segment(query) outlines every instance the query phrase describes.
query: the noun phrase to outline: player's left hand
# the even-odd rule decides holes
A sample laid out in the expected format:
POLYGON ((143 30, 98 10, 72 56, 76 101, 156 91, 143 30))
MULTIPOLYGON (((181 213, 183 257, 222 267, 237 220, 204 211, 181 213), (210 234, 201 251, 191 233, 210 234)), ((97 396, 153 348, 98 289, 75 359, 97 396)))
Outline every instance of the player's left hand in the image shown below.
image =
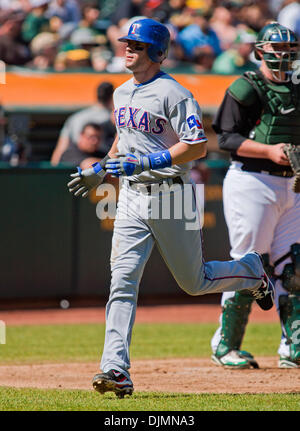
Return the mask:
POLYGON ((68 190, 72 193, 77 197, 78 196, 87 197, 90 191, 102 183, 104 178, 106 174, 105 170, 102 168, 98 162, 97 162, 92 165, 92 168, 85 169, 83 170, 79 167, 77 167, 77 173, 71 174, 72 180, 67 184, 68 190))
POLYGON ((119 177, 123 175, 128 176, 140 174, 142 171, 150 169, 150 162, 148 156, 142 156, 138 157, 133 154, 129 153, 125 154, 116 153, 117 158, 108 159, 105 165, 105 171, 113 176, 119 177))

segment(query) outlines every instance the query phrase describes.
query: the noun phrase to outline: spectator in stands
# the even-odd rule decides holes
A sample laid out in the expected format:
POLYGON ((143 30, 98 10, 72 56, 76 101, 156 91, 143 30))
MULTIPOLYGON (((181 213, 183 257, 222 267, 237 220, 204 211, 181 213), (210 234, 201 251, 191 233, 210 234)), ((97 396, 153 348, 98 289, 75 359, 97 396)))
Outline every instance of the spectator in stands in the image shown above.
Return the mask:
POLYGON ((218 57, 216 59, 211 70, 215 73, 220 74, 241 74, 247 71, 256 70, 258 67, 258 65, 250 60, 250 55, 253 49, 253 45, 256 39, 255 33, 251 31, 247 32, 243 30, 239 32, 234 44, 232 48, 225 51, 218 57))
POLYGON ((12 166, 17 166, 23 163, 27 162, 30 150, 30 146, 29 146, 25 136, 26 132, 24 134, 24 122, 22 125, 22 120, 18 123, 18 127, 15 127, 14 122, 7 117, 4 112, 3 106, 0 105, 0 161, 9 163, 12 166), (18 128, 22 129, 18 134, 18 128))
POLYGON ((238 31, 243 28, 250 28, 257 32, 268 19, 276 19, 275 13, 282 7, 277 19, 290 21, 288 26, 300 34, 300 0, 0 0, 0 57, 9 64, 24 65, 31 61, 30 66, 44 69, 53 66, 53 57, 54 47, 46 47, 45 54, 33 52, 33 60, 30 55, 31 42, 41 33, 52 33, 59 37, 58 54, 54 62, 55 70, 62 71, 72 68, 90 67, 97 71, 103 71, 120 73, 127 72, 124 61, 125 45, 118 42, 118 38, 127 33, 130 22, 142 17, 154 17, 169 26, 172 34, 170 52, 165 67, 177 67, 183 65, 199 72, 210 71, 215 58, 231 47, 238 31))
POLYGON ((77 1, 75 0, 52 0, 52 1, 45 15, 49 19, 49 23, 50 31, 59 34, 62 40, 68 39, 71 34, 76 28, 81 18, 81 11, 77 1))
POLYGON ((229 9, 223 6, 215 8, 210 23, 211 27, 215 32, 219 38, 222 50, 224 51, 230 48, 233 44, 237 36, 237 27, 233 25, 233 17, 230 7, 229 9))
POLYGON ((49 4, 51 0, 30 0, 31 8, 32 6, 31 12, 27 15, 22 28, 22 37, 25 42, 30 43, 33 38, 39 33, 43 31, 47 31, 49 28, 49 21, 46 17, 45 14, 48 8, 49 4))
POLYGON ((59 35, 60 39, 61 38, 62 42, 69 40, 70 36, 77 26, 77 24, 70 22, 64 23, 61 18, 57 16, 54 16, 50 18, 49 23, 49 30, 54 33, 59 35))
POLYGON ((187 59, 189 60, 193 60, 194 54, 195 49, 201 47, 208 45, 212 47, 215 56, 219 55, 222 51, 220 46, 220 42, 218 37, 214 30, 210 27, 209 22, 211 15, 211 11, 199 9, 194 12, 193 23, 182 30, 179 34, 179 42, 183 48, 187 59))
POLYGON ((164 61, 164 69, 173 68, 180 66, 180 61, 184 58, 184 54, 183 50, 181 46, 178 42, 178 33, 177 29, 173 24, 169 23, 165 24, 168 29, 170 33, 170 42, 169 46, 168 55, 166 59, 164 61))
POLYGON ((0 0, 0 19, 6 14, 4 13, 9 13, 9 14, 13 11, 21 11, 25 13, 29 13, 31 9, 30 0, 0 0))
POLYGON ((105 145, 107 145, 106 152, 108 152, 115 136, 115 128, 112 122, 112 114, 113 102, 112 97, 114 89, 113 85, 108 82, 102 82, 97 89, 97 103, 90 107, 82 110, 70 116, 66 121, 62 129, 55 149, 52 155, 51 160, 52 165, 57 165, 61 159, 61 155, 65 152, 68 147, 75 144, 78 142, 79 136, 85 124, 92 122, 101 125, 103 129, 104 139, 105 145))
POLYGON ((0 107, 0 160, 3 161, 10 161, 12 154, 14 154, 15 150, 15 148, 12 142, 8 140, 8 137, 6 136, 6 132, 5 128, 7 123, 7 120, 4 114, 3 106, 1 104, 0 107))
POLYGON ((264 7, 265 3, 264 1, 251 1, 245 4, 241 9, 240 7, 239 15, 240 21, 249 28, 258 33, 261 28, 265 25, 267 20, 272 20, 272 17, 269 12, 268 8, 264 7))
POLYGON ((95 34, 92 29, 82 27, 74 31, 71 36, 70 39, 71 44, 75 47, 89 51, 90 55, 91 64, 92 68, 96 71, 102 71, 106 70, 108 64, 112 57, 112 52, 108 49, 107 44, 107 36, 100 34, 95 34))
POLYGON ((92 165, 93 163, 98 162, 107 154, 107 149, 105 144, 103 141, 103 129, 101 125, 94 123, 87 123, 82 129, 80 133, 79 138, 75 145, 69 146, 67 150, 63 153, 61 157, 60 162, 65 163, 69 163, 75 166, 79 166, 83 169, 86 169, 92 165))
POLYGON ((202 45, 204 46, 199 46, 194 49, 193 54, 193 64, 194 62, 193 70, 198 73, 205 73, 210 72, 213 66, 216 57, 212 46, 210 45, 202 45))
POLYGON ((50 19, 53 17, 59 17, 63 23, 72 23, 75 25, 77 25, 81 19, 81 12, 77 2, 74 0, 52 0, 52 1, 46 13, 46 17, 50 19))
POLYGON ((96 1, 87 1, 89 2, 84 2, 81 9, 82 15, 82 19, 79 23, 79 27, 82 28, 88 28, 92 30, 95 34, 99 34, 100 32, 97 26, 97 22, 99 18, 100 14, 100 10, 98 6, 98 2, 96 1))
POLYGON ((293 31, 300 35, 299 26, 297 25, 297 21, 299 21, 300 17, 300 1, 288 0, 283 3, 284 7, 281 9, 278 15, 277 21, 282 25, 287 27, 293 31))
POLYGON ((295 24, 295 32, 298 36, 299 38, 300 36, 300 16, 299 14, 295 24))
POLYGON ((81 7, 82 19, 76 25, 74 29, 74 23, 67 23, 63 24, 61 20, 57 16, 53 16, 50 23, 53 30, 59 33, 62 40, 62 46, 55 63, 55 70, 62 71, 69 68, 88 67, 92 68, 97 71, 101 71, 105 70, 112 56, 111 52, 108 48, 108 41, 105 26, 99 24, 99 20, 100 12, 97 1, 90 1, 82 3, 81 7))
POLYGON ((43 32, 35 36, 31 42, 30 45, 31 52, 33 56, 33 60, 25 65, 28 67, 35 68, 40 70, 44 70, 53 67, 56 58, 57 52, 57 47, 59 43, 59 39, 58 35, 48 32, 43 32))
POLYGON ((133 17, 138 16, 142 16, 143 14, 143 6, 144 0, 122 0, 119 5, 115 12, 111 18, 112 25, 116 26, 121 27, 125 24, 127 20, 133 17))
POLYGON ((156 19, 164 23, 168 22, 172 16, 181 16, 186 8, 186 0, 159 0, 155 1, 151 0, 146 0, 144 4, 143 14, 150 18, 156 19))
POLYGON ((122 2, 122 0, 99 0, 99 4, 101 9, 101 19, 111 22, 112 17, 122 2))
POLYGON ((102 72, 103 71, 107 71, 108 66, 112 59, 113 55, 111 51, 105 46, 104 45, 100 45, 100 46, 91 49, 90 54, 91 52, 91 64, 94 71, 102 72))
POLYGON ((230 11, 230 12, 232 19, 232 24, 235 28, 241 24, 240 13, 240 12, 245 5, 245 1, 243 0, 224 0, 220 2, 219 6, 221 6, 230 11))
POLYGON ((79 69, 90 68, 92 67, 91 56, 89 50, 77 48, 79 49, 72 49, 64 51, 58 53, 55 59, 54 65, 55 71, 62 71, 70 69, 79 69))
POLYGON ((20 1, 16 0, 0 0, 0 9, 2 10, 6 10, 10 11, 12 10, 21 9, 21 6, 20 1))
POLYGON ((207 165, 205 162, 200 159, 195 161, 190 173, 191 177, 191 179, 197 184, 207 184, 211 175, 211 170, 207 165))
POLYGON ((187 8, 186 9, 174 11, 171 15, 169 19, 169 23, 170 23, 176 27, 178 32, 179 32, 189 26, 194 24, 194 18, 192 15, 191 11, 187 8))
POLYGON ((278 16, 278 14, 281 9, 284 2, 284 0, 269 0, 268 5, 269 3, 269 8, 271 13, 274 18, 278 16))
POLYGON ((30 59, 31 55, 30 51, 26 45, 20 42, 19 37, 25 16, 22 12, 14 11, 10 11, 6 16, 0 28, 0 59, 9 65, 23 65, 27 63, 30 59))
POLYGON ((104 44, 107 42, 107 38, 103 35, 99 34, 95 34, 95 32, 90 28, 82 27, 75 30, 70 37, 70 41, 74 46, 83 48, 84 49, 88 49, 88 48, 97 46, 100 44, 104 44))

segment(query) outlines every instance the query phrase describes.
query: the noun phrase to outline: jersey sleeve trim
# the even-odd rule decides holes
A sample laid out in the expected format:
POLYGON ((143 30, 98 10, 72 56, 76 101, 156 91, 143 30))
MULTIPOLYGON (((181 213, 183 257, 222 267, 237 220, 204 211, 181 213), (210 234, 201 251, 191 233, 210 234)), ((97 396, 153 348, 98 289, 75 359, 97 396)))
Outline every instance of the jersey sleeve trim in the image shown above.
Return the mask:
POLYGON ((190 139, 184 138, 186 139, 181 139, 180 142, 187 143, 187 144, 202 143, 206 142, 209 140, 205 137, 198 139, 190 139))

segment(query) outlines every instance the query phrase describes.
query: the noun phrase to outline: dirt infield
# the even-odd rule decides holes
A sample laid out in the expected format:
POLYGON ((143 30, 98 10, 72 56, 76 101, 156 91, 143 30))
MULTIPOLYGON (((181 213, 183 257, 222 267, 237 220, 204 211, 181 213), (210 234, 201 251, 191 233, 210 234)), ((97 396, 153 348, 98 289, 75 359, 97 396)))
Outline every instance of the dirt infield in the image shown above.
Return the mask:
MULTIPOLYGON (((215 365, 207 358, 162 359, 158 360, 137 360, 132 363, 131 375, 136 391, 151 391, 197 393, 282 393, 300 392, 300 370, 279 370, 276 366, 277 359, 272 357, 259 357, 258 359, 261 369, 237 370, 224 369, 215 365)), ((43 364, 21 365, 0 366, 0 378, 1 386, 65 389, 77 389, 92 390, 91 381, 94 374, 98 372, 97 363, 70 363, 68 364, 43 364)))
MULTIPOLYGON (((192 358, 148 360, 135 360, 132 364, 131 374, 136 391, 154 391, 196 393, 283 393, 300 392, 300 369, 283 370, 277 369, 277 357, 257 357, 261 369, 237 370, 224 369, 213 364, 209 358, 192 358)), ((86 363, 13 365, 0 365, 0 386, 91 390, 91 379, 98 370, 98 363, 86 363)), ((0 312, 0 317, 7 325, 93 323, 104 322, 105 308, 77 308, 79 309, 58 310, 10 311, 0 312)), ((212 322, 216 323, 219 317, 220 307, 216 305, 200 305, 138 307, 136 322, 142 323, 151 322, 212 322)), ((277 322, 278 318, 275 309, 264 313, 254 304, 250 318, 250 322, 277 322)))
MULTIPOLYGON (((65 310, 61 309, 29 310, 0 311, 0 320, 4 321, 7 325, 62 324, 83 323, 101 323, 105 321, 105 311, 104 307, 96 307, 92 308, 70 308, 65 310)), ((217 323, 221 309, 219 305, 211 304, 204 304, 188 305, 162 305, 137 307, 136 322, 141 323, 151 323, 155 322, 162 323, 217 323)), ((278 321, 277 313, 274 307, 268 312, 263 311, 254 303, 253 308, 248 322, 271 322, 278 321)))

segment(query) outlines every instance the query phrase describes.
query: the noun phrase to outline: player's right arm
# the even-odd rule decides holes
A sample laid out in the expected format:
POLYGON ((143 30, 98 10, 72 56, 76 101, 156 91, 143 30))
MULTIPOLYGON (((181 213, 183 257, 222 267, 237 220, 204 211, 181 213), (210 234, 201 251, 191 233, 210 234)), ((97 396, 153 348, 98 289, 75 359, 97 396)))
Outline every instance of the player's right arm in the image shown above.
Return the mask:
POLYGON ((207 152, 207 148, 206 141, 202 142, 191 145, 184 142, 179 142, 171 147, 169 149, 172 161, 172 165, 178 165, 190 162, 191 161, 197 160, 206 156, 207 152))

